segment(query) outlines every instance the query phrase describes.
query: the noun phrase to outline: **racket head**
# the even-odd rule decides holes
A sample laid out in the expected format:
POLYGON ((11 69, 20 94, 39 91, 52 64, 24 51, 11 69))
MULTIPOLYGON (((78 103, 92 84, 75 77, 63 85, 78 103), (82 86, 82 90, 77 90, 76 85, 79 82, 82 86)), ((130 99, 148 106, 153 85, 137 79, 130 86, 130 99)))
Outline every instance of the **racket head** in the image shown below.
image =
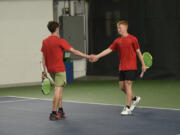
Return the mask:
POLYGON ((50 79, 46 77, 46 79, 45 77, 42 81, 42 92, 44 95, 48 95, 50 93, 51 89, 51 84, 50 79))
POLYGON ((148 52, 144 52, 143 55, 143 59, 146 66, 146 68, 150 68, 152 65, 152 55, 148 52))

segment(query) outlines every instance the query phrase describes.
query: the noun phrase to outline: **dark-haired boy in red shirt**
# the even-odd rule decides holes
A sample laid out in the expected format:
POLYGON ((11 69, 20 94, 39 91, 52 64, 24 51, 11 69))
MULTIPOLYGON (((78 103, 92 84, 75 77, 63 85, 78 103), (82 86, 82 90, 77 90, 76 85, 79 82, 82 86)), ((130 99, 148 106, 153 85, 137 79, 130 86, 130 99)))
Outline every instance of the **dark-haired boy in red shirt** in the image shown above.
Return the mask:
POLYGON ((69 51, 76 55, 86 58, 90 58, 90 56, 83 53, 79 51, 74 49, 70 46, 68 42, 63 39, 58 37, 59 28, 59 24, 58 23, 54 21, 50 21, 47 26, 51 34, 50 36, 43 40, 41 51, 43 53, 42 58, 43 67, 45 72, 42 76, 47 75, 46 71, 46 67, 48 72, 54 81, 55 89, 54 97, 53 99, 53 103, 52 112, 49 117, 50 120, 56 120, 61 119, 65 117, 65 114, 62 107, 62 99, 63 87, 65 86, 66 82, 66 73, 65 66, 63 60, 63 54, 64 50, 69 51), (58 109, 58 113, 57 111, 58 109))

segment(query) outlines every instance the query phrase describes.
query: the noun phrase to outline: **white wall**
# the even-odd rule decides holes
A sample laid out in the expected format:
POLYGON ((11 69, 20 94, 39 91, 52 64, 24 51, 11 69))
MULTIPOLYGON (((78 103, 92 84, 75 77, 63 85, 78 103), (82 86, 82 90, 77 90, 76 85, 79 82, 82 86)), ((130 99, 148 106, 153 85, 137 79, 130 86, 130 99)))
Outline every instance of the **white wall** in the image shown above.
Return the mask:
POLYGON ((42 43, 42 39, 49 35, 49 33, 46 27, 48 21, 53 19, 53 7, 52 0, 0 0, 0 75, 1 77, 0 81, 0 85, 14 84, 25 83, 40 82, 40 64, 39 64, 41 56, 40 50, 42 43))
POLYGON ((86 59, 80 59, 78 60, 74 60, 73 63, 74 77, 75 78, 79 78, 85 76, 86 76, 86 67, 87 63, 86 59))

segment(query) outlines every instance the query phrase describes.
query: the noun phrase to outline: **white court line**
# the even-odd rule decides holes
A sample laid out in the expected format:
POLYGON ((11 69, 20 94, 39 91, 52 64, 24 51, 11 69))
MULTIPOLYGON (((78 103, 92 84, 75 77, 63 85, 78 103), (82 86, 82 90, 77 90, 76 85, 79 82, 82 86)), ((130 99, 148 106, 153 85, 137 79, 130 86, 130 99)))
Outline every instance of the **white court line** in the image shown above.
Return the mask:
POLYGON ((1 101, 0 104, 3 103, 14 103, 18 102, 29 101, 33 99, 25 99, 23 100, 17 100, 5 101, 1 101))
MULTIPOLYGON (((63 100, 63 102, 75 103, 86 104, 99 105, 112 106, 119 107, 123 107, 123 105, 113 104, 109 104, 97 103, 87 102, 83 102, 68 100, 63 100)), ((180 109, 170 108, 162 108, 154 107, 140 106, 135 107, 138 108, 142 108, 147 109, 145 108, 150 109, 166 110, 169 110, 180 111, 180 109)), ((35 98, 27 97, 13 96, 7 96, 5 97, 9 97, 24 98, 33 100, 37 99, 35 100, 39 100, 52 101, 52 99, 47 99, 35 98)))

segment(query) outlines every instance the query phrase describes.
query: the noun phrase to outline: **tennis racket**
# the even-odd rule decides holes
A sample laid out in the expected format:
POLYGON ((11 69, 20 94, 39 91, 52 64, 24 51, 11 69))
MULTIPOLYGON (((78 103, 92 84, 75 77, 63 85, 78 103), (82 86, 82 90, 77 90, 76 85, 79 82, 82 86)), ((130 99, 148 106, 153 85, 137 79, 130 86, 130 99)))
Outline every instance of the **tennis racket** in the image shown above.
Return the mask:
POLYGON ((51 89, 51 81, 50 80, 45 73, 42 63, 43 62, 40 62, 42 74, 42 81, 41 86, 42 92, 44 95, 48 95, 50 93, 51 89))
MULTIPOLYGON (((143 58, 145 65, 147 69, 151 67, 152 65, 152 55, 148 52, 144 52, 143 54, 143 58)), ((141 79, 144 75, 145 71, 142 71, 140 75, 141 79)))

